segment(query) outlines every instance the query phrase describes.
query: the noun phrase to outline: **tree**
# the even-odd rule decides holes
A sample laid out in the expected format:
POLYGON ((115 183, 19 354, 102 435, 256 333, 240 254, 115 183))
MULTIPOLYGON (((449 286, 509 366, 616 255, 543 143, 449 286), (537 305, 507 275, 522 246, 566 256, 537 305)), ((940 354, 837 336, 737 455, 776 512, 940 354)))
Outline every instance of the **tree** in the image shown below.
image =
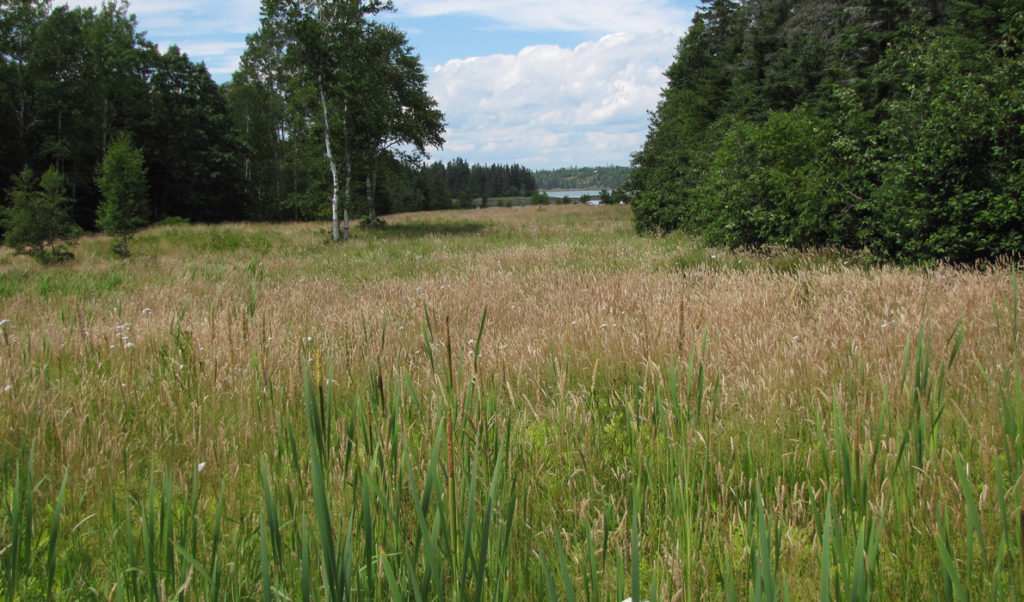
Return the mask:
POLYGON ((389 0, 262 0, 261 30, 249 42, 261 42, 264 47, 259 50, 285 90, 289 109, 303 117, 308 123, 319 123, 324 151, 331 178, 332 235, 335 241, 341 239, 340 216, 345 211, 345 232, 347 237, 348 210, 352 196, 354 133, 359 129, 353 118, 361 93, 359 73, 362 68, 359 53, 367 25, 366 17, 394 8, 389 0), (339 169, 336 146, 340 147, 342 164, 339 169))
POLYGON ((0 2, 0 181, 6 182, 15 177, 25 164, 25 160, 33 146, 36 122, 33 113, 36 80, 30 70, 33 40, 36 32, 45 19, 49 11, 49 0, 13 0, 0 2))
POLYGON ((76 240, 81 232, 70 216, 71 201, 65 193, 64 177, 52 166, 44 174, 38 184, 32 171, 27 167, 14 179, 14 183, 8 194, 10 205, 3 213, 5 231, 4 244, 17 252, 29 254, 41 262, 48 263, 69 259, 73 256, 68 249, 76 240))
POLYGON ((150 200, 154 215, 159 218, 175 215, 201 221, 216 221, 242 218, 244 206, 240 201, 242 174, 238 166, 241 159, 239 144, 233 131, 224 94, 213 80, 203 64, 192 63, 176 46, 171 46, 163 55, 155 57, 155 69, 150 79, 150 116, 146 123, 144 139, 150 179, 153 184, 150 200))
POLYGON ((147 223, 148 210, 148 194, 147 171, 142 151, 132 146, 129 136, 122 134, 116 138, 110 146, 100 168, 96 181, 103 198, 98 210, 97 225, 107 234, 115 239, 113 249, 118 255, 125 256, 129 255, 127 245, 128 241, 139 228, 147 223))
POLYGON ((1024 178, 1024 95, 1019 84, 1024 73, 1021 44, 1024 23, 1018 0, 902 0, 896 3, 873 0, 745 0, 705 0, 680 46, 643 148, 633 156, 634 169, 627 184, 637 230, 661 232, 679 228, 698 234, 712 244, 867 247, 882 258, 902 262, 944 260, 964 263, 1024 252, 1024 178))
MULTIPOLYGON (((397 158, 412 164, 424 155, 426 147, 442 143, 443 118, 425 89, 426 80, 421 65, 400 30, 368 20, 371 16, 394 9, 390 0, 263 0, 260 31, 248 39, 248 46, 241 65, 252 72, 249 81, 281 92, 290 148, 302 148, 315 134, 322 152, 320 162, 305 156, 302 167, 320 164, 328 176, 333 239, 338 240, 348 233, 348 213, 356 208, 354 202, 361 182, 365 182, 366 208, 372 217, 377 210, 377 175, 381 168, 410 178, 411 170, 394 170, 390 160, 397 158)), ((313 176, 307 190, 318 182, 313 176)))
POLYGON ((426 78, 418 56, 412 51, 403 32, 392 26, 373 23, 367 27, 364 60, 359 63, 365 68, 363 88, 367 94, 358 105, 358 118, 367 158, 366 191, 371 225, 376 223, 375 195, 378 170, 381 160, 396 154, 410 162, 415 162, 426 155, 426 146, 442 146, 445 126, 442 113, 437 109, 437 102, 426 92, 426 78))

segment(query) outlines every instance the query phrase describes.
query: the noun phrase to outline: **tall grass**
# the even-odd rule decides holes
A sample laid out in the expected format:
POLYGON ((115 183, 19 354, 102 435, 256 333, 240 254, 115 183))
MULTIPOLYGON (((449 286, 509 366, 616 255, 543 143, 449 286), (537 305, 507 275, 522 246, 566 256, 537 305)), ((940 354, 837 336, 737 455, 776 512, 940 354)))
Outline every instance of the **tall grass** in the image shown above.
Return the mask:
POLYGON ((442 213, 382 232, 359 233, 345 246, 326 245, 317 226, 168 226, 140 234, 135 260, 122 265, 100 238, 81 241, 78 262, 46 271, 12 257, 0 258, 5 290, 0 354, 0 598, 74 600, 619 600, 1012 599, 1022 596, 1024 418, 1018 285, 1014 268, 899 270, 850 266, 840 254, 730 253, 699 249, 686 237, 635 238, 621 208, 551 207, 483 210, 468 223, 442 213))

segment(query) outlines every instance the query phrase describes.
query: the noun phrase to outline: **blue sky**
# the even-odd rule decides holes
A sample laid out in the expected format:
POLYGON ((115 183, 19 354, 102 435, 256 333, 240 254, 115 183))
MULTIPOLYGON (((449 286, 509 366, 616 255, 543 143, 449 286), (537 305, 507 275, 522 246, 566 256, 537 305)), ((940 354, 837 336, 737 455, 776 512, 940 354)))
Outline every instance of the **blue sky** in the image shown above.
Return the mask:
MULTIPOLYGON (((519 163, 531 168, 629 164, 630 154, 642 146, 648 123, 648 111, 654 109, 677 43, 689 25, 697 0, 394 0, 398 12, 381 17, 406 31, 428 74, 430 89, 446 116, 448 127, 444 149, 432 149, 431 158, 444 161, 459 157, 478 163, 519 163)), ((135 0, 129 3, 147 37, 163 49, 175 43, 194 60, 203 60, 217 82, 228 81, 245 46, 245 36, 259 28, 259 0, 135 0)), ((76 0, 71 5, 98 5, 100 1, 76 0)))

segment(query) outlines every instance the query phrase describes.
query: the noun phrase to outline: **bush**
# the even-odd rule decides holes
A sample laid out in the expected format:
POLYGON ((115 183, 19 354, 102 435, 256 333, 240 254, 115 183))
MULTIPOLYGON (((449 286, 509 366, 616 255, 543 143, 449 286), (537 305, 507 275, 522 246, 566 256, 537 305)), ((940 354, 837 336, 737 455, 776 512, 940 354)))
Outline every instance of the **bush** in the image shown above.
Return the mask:
POLYGON ((1018 83, 1024 74, 1024 60, 994 61, 977 48, 940 38, 891 50, 886 73, 903 85, 896 97, 885 105, 889 117, 881 125, 878 138, 880 154, 874 164, 880 186, 872 196, 875 230, 870 246, 877 254, 906 261, 941 259, 967 263, 979 258, 991 259, 1024 250, 1024 143, 1024 95, 1018 83))
POLYGON ((771 113, 764 123, 738 121, 728 128, 712 158, 711 165, 696 190, 697 218, 709 243, 734 247, 780 244, 803 248, 839 244, 843 233, 842 220, 837 217, 827 169, 830 141, 828 124, 802 110, 771 113))

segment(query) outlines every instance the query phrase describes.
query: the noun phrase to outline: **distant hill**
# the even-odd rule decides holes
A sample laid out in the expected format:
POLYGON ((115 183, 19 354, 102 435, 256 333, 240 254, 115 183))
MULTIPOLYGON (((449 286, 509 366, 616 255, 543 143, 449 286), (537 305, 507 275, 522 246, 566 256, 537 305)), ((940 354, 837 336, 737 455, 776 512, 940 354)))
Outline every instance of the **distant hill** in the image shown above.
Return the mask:
POLYGON ((622 186, 628 178, 631 171, 631 167, 615 166, 608 166, 604 167, 573 167, 550 170, 539 170, 533 172, 535 183, 539 189, 576 189, 595 190, 604 188, 616 189, 622 186))

